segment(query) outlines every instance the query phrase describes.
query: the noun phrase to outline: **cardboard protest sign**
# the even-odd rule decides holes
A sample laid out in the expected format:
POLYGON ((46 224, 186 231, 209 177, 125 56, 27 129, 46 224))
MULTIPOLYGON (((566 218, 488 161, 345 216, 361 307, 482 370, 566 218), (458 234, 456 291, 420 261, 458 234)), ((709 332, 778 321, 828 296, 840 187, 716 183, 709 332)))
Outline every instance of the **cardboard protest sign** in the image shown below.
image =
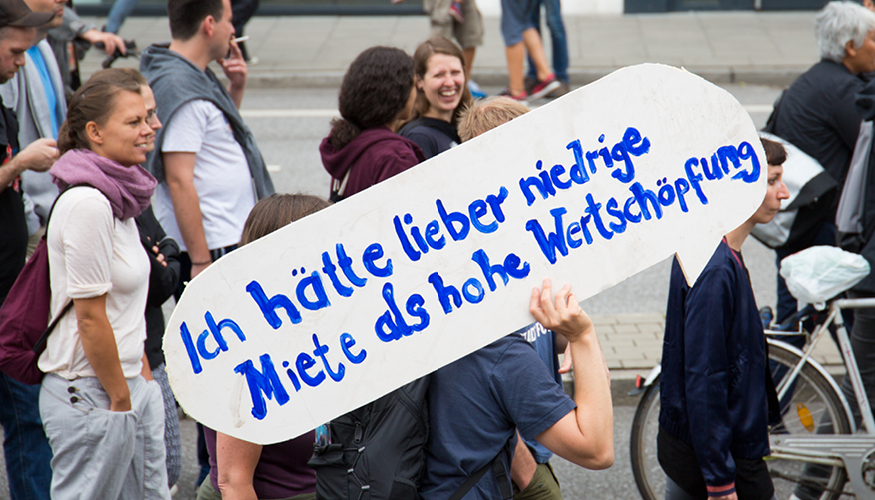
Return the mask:
POLYGON ((229 254, 191 282, 169 322, 164 341, 167 369, 177 400, 190 415, 210 428, 263 445, 290 439, 435 370, 534 321, 527 309, 531 290, 549 276, 557 289, 568 282, 581 301, 676 253, 690 282, 694 282, 724 234, 739 226, 759 207, 765 194, 767 166, 756 129, 742 106, 727 92, 694 75, 667 66, 643 65, 623 69, 428 161, 419 166, 229 254))

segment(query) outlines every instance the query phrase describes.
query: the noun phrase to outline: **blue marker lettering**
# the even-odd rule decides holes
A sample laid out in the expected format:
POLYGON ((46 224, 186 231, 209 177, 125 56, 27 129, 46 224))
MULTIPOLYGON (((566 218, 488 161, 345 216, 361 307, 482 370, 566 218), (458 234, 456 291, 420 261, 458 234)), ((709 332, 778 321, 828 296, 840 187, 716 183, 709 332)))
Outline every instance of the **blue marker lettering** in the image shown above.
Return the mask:
POLYGON ((554 218, 556 233, 545 234, 540 224, 537 220, 533 219, 526 222, 526 230, 532 233, 542 252, 552 265, 557 262, 556 249, 564 256, 568 256, 568 249, 565 242, 562 220, 562 215, 566 214, 566 208, 560 208, 551 209, 550 213, 554 218))
POLYGON ((384 252, 382 246, 378 243, 372 243, 364 252, 362 260, 366 270, 374 276, 379 277, 388 277, 392 275, 393 271, 392 259, 387 259, 386 263, 383 267, 379 267, 375 262, 384 256, 384 252))
POLYGON ((364 361, 367 355, 367 351, 363 349, 357 354, 353 354, 350 349, 357 343, 349 333, 343 333, 340 337, 341 345, 343 352, 351 363, 355 364, 359 364, 364 361))
POLYGON ((248 360, 236 366, 234 372, 245 376, 250 392, 253 405, 251 413, 256 419, 261 420, 265 418, 267 411, 266 403, 264 398, 271 399, 276 398, 277 403, 281 406, 287 403, 290 399, 277 374, 269 354, 260 355, 261 371, 257 370, 252 361, 248 360))

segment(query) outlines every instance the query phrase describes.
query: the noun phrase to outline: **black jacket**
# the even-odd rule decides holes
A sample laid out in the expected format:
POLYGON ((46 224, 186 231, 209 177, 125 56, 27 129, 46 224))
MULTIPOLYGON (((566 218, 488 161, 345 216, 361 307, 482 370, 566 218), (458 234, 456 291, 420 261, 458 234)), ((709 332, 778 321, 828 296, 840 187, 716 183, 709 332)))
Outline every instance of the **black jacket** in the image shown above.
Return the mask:
POLYGON ((141 241, 150 259, 151 266, 148 298, 145 312, 147 335, 145 350, 151 368, 154 369, 165 361, 162 346, 165 324, 161 307, 173 294, 176 289, 180 273, 179 248, 175 240, 167 236, 155 217, 151 205, 136 219, 141 241), (159 251, 164 257, 167 267, 161 264, 152 248, 158 245, 159 251))

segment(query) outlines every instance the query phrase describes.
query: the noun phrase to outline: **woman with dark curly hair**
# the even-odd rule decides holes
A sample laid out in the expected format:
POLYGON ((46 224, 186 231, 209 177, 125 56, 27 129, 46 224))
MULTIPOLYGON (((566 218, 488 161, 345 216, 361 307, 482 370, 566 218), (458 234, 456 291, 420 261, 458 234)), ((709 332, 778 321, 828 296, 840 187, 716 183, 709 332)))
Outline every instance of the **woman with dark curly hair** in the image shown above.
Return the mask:
POLYGON ((421 150, 412 140, 401 137, 396 132, 409 117, 415 100, 413 61, 403 50, 386 47, 373 47, 364 51, 353 61, 344 77, 339 96, 339 108, 342 118, 332 120, 330 134, 322 142, 319 149, 324 167, 332 177, 331 196, 334 201, 350 196, 426 160, 421 150))
POLYGON ((473 101, 467 86, 468 76, 465 72, 462 50, 449 39, 440 36, 434 37, 419 45, 414 54, 415 82, 417 94, 414 106, 412 120, 403 126, 399 134, 416 142, 424 152, 426 158, 430 158, 461 143, 457 130, 460 115, 473 101))

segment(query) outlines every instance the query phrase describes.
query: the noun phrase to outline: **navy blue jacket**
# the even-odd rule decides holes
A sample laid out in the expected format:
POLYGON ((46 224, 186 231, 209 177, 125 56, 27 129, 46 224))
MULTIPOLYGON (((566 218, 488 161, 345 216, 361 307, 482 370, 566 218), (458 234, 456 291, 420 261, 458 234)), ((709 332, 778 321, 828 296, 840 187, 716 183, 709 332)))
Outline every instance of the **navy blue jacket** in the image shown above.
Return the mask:
POLYGON ((708 491, 726 494, 733 491, 736 471, 734 458, 749 459, 762 458, 770 453, 768 438, 768 405, 766 383, 766 348, 763 330, 747 271, 739 255, 723 240, 693 287, 688 287, 677 259, 673 261, 662 360, 660 424, 662 429, 693 447, 708 491))

